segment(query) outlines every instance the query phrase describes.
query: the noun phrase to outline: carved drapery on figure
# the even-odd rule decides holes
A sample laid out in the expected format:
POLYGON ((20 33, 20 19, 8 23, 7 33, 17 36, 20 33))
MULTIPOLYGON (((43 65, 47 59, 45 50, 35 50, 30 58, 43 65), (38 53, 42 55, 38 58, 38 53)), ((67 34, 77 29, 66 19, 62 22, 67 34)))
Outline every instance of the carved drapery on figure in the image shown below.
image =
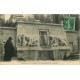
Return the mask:
POLYGON ((39 42, 35 37, 33 38, 23 35, 19 35, 17 39, 18 43, 18 46, 22 46, 20 47, 27 46, 29 47, 34 46, 32 47, 37 46, 38 46, 38 42, 39 42))

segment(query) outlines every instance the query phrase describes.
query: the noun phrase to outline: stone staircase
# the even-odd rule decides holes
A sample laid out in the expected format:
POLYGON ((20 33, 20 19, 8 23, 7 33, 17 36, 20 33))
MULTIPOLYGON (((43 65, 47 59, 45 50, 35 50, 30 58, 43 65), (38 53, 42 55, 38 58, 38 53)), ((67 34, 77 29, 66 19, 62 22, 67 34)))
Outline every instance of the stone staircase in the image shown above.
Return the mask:
POLYGON ((79 60, 80 58, 80 54, 78 53, 74 53, 72 54, 65 59, 67 60, 79 60))

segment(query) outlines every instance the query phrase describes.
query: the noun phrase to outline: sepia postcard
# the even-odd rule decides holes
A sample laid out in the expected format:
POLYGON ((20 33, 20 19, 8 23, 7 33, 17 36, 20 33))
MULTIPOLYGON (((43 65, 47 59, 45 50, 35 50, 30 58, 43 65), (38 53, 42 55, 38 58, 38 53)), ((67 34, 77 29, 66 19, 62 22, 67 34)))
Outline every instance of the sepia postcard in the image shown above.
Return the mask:
POLYGON ((78 14, 0 14, 0 64, 74 64, 80 64, 80 60, 79 62, 80 56, 80 15, 78 14))

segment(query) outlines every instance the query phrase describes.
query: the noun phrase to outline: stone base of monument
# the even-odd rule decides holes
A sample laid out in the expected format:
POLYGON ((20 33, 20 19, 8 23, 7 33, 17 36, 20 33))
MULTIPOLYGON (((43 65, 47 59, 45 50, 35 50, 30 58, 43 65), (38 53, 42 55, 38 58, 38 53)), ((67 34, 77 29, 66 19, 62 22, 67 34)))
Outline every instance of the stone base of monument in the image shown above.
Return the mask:
POLYGON ((11 61, 17 61, 18 60, 17 57, 13 57, 12 56, 11 61))

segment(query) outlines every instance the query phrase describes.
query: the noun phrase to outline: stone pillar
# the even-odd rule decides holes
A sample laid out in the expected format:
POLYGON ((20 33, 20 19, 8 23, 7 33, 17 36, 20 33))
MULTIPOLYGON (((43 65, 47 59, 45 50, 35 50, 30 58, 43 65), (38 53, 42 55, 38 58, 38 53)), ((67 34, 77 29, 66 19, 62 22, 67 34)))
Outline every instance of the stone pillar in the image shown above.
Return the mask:
POLYGON ((54 56, 54 60, 58 60, 58 50, 54 50, 53 52, 54 56))
POLYGON ((34 54, 34 60, 37 60, 38 58, 38 51, 36 50, 34 54))

